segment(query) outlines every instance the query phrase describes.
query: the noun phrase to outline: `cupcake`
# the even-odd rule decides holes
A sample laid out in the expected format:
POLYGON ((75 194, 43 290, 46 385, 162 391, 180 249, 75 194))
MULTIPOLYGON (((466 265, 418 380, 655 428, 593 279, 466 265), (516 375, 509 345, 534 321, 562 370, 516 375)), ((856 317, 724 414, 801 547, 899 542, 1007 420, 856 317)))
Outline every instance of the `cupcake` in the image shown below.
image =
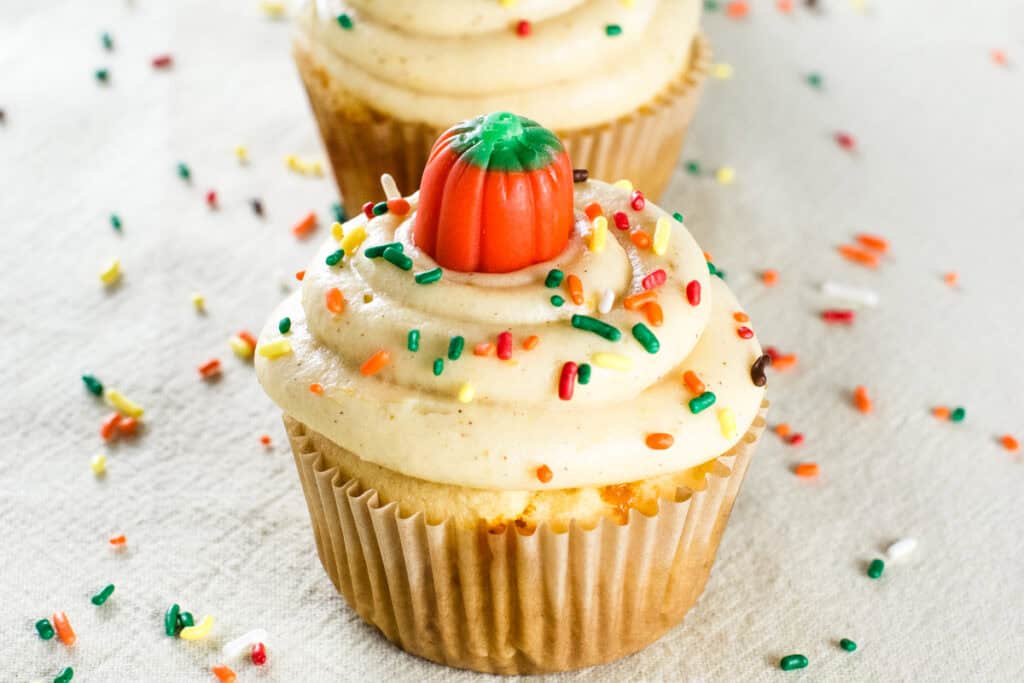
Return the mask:
POLYGON ((603 179, 630 178, 656 199, 670 180, 687 128, 695 110, 710 57, 709 45, 698 32, 701 0, 518 0, 446 0, 437 3, 414 0, 318 0, 307 3, 301 13, 294 42, 294 55, 349 216, 357 213, 361 202, 379 195, 379 175, 390 172, 402 187, 416 187, 434 140, 447 127, 484 111, 509 109, 543 122, 559 134, 575 163, 603 179))
POLYGON ((387 199, 336 229, 306 269, 302 286, 275 310, 259 338, 256 365, 259 381, 284 414, 322 565, 351 607, 401 648, 441 664, 503 674, 560 671, 607 662, 642 648, 679 623, 703 590, 725 525, 765 420, 765 357, 740 306, 676 214, 668 214, 623 180, 611 186, 575 171, 557 135, 528 119, 500 112, 460 123, 437 139, 417 192, 403 198, 389 176, 382 182, 387 199))

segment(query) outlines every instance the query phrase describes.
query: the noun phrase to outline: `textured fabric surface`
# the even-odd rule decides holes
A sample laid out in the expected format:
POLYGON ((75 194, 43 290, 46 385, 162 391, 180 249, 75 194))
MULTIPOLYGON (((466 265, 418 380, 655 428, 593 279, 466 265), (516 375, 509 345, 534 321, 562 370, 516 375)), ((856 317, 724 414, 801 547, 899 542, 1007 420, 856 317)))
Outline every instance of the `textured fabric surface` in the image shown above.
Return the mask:
MULTIPOLYGON (((302 269, 329 221, 332 183, 287 172, 283 156, 323 157, 288 49, 289 24, 263 18, 256 2, 66 2, 0 4, 0 222, 3 230, 0 368, 0 516, 6 536, 0 550, 0 681, 49 679, 73 664, 76 681, 208 681, 224 640, 259 626, 271 632, 268 667, 232 661, 241 681, 470 681, 485 677, 445 669, 397 652, 344 605, 318 562, 303 497, 278 413, 225 343, 239 328, 256 329, 282 294, 273 273, 302 269), (145 430, 136 440, 104 448, 97 429, 109 409, 85 392, 78 378, 87 371, 146 406, 145 430), (218 620, 211 640, 187 643, 163 636, 162 613, 171 602, 218 620), (56 609, 66 610, 79 636, 73 649, 38 639, 31 624, 56 609), (112 256, 120 256, 126 276, 119 288, 104 292, 96 274, 112 256), (288 227, 314 209, 323 226, 311 243, 293 239, 288 227), (226 368, 219 382, 201 383, 195 367, 215 356, 226 368), (93 607, 88 598, 110 581, 118 588, 105 607, 93 607), (108 476, 95 480, 88 458, 108 452, 108 476), (172 69, 155 72, 149 59, 165 51, 175 55, 172 69), (208 314, 196 315, 188 298, 194 290, 206 294, 208 314), (125 552, 113 552, 106 540, 122 532, 129 538, 125 552), (248 144, 252 163, 239 167, 231 150, 248 144), (268 214, 258 220, 246 203, 261 196, 268 214), (191 184, 175 176, 178 160, 192 166, 191 184), (109 229, 111 211, 124 219, 123 235, 109 229), (112 54, 99 45, 103 29, 116 39, 112 54), (93 70, 109 67, 110 84, 96 84, 93 70), (220 209, 206 208, 208 189, 217 190, 220 209)), ((1017 396, 1024 372, 1011 347, 1020 335, 1021 163, 1024 111, 1024 7, 1014 1, 870 2, 864 15, 839 0, 784 16, 765 0, 741 23, 712 12, 704 22, 719 61, 735 66, 733 80, 709 82, 684 154, 703 163, 700 178, 679 171, 664 205, 684 212, 694 235, 724 269, 764 342, 801 355, 797 368, 770 376, 771 422, 786 421, 807 437, 799 448, 766 434, 748 474, 706 591, 683 625, 636 657, 555 680, 822 681, 1007 681, 1024 679, 1024 556, 1021 459, 997 445, 1002 432, 1024 437, 1024 416, 1017 396), (882 300, 848 328, 823 325, 818 286, 827 279, 874 288, 882 300), (834 248, 862 229, 886 234, 894 252, 875 273, 841 261, 834 248), (893 540, 907 535, 920 541, 916 553, 872 582, 864 569, 893 540), (857 383, 869 386, 876 404, 870 417, 852 410, 849 393, 857 383), (935 404, 967 407, 964 423, 938 422, 928 411, 935 404), (782 675, 777 659, 795 651, 810 657, 808 670, 782 675), (821 463, 817 481, 799 480, 790 469, 802 459, 821 463), (718 185, 709 172, 725 164, 736 168, 735 184, 718 185), (855 135, 858 150, 846 153, 831 138, 836 129, 855 135), (766 266, 780 271, 780 285, 768 290, 756 276, 766 266), (820 92, 802 81, 811 69, 825 76, 820 92), (992 48, 1007 49, 1010 68, 992 63, 992 48), (947 269, 962 273, 959 288, 942 284, 947 269), (860 643, 853 655, 836 647, 843 636, 860 643)))

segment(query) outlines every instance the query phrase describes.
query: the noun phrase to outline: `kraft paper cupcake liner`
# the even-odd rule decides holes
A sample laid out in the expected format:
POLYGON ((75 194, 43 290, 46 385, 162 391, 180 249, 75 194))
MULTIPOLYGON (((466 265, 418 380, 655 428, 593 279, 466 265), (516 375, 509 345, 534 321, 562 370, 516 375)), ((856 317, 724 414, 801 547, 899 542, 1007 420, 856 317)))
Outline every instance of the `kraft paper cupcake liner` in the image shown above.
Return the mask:
MULTIPOLYGON (((346 91, 300 40, 295 43, 294 54, 348 215, 356 215, 364 202, 382 197, 378 179, 384 173, 393 174, 401 191, 410 192, 419 185, 423 168, 433 144, 444 128, 419 122, 403 121, 373 109, 372 105, 346 91)), ((592 177, 612 181, 626 177, 655 202, 670 182, 690 122, 694 116, 711 60, 711 47, 704 36, 697 35, 692 42, 688 69, 654 100, 609 123, 580 129, 555 130, 566 145, 574 167, 588 169, 592 177)))
POLYGON ((678 489, 674 498, 660 500, 658 512, 648 517, 634 509, 623 526, 606 518, 590 530, 573 523, 566 532, 556 533, 543 524, 527 536, 509 525, 503 530, 461 527, 449 519, 429 525, 421 512, 402 518, 397 503, 382 504, 376 491, 353 479, 345 480, 324 451, 343 450, 287 415, 285 421, 308 506, 319 556, 328 575, 353 609, 405 651, 445 665, 499 674, 526 674, 577 669, 618 659, 645 647, 680 622, 704 590, 726 522, 765 423, 766 400, 752 426, 736 446, 716 460, 700 490, 678 489))

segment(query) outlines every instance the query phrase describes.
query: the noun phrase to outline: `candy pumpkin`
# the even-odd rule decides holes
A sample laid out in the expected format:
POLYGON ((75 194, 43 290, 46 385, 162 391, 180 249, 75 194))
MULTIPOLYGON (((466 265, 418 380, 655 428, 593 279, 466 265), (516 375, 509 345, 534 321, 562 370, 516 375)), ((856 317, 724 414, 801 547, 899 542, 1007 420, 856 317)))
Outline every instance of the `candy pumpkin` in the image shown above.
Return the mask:
POLYGON ((414 231, 414 243, 445 268, 465 272, 504 273, 554 258, 565 248, 574 225, 572 168, 567 154, 556 134, 528 119, 506 112, 497 112, 462 122, 444 132, 434 144, 423 174, 414 231))

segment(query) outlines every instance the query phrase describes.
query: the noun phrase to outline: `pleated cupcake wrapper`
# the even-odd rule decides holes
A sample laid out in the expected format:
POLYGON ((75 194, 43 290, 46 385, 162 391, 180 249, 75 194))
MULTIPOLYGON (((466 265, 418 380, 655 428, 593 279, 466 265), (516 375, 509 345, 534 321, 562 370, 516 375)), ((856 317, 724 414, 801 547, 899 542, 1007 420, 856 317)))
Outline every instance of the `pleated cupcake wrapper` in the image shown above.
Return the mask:
MULTIPOLYGON (((381 199, 380 176, 386 172, 392 174, 403 192, 409 194, 418 188, 431 147, 444 128, 420 122, 404 121, 375 110, 372 104, 345 90, 299 39, 294 46, 295 57, 348 214, 356 215, 364 202, 381 199)), ((710 64, 711 50, 705 37, 697 34, 691 46, 690 62, 686 71, 654 100, 609 123, 591 127, 556 131, 565 144, 574 167, 588 169, 592 177, 608 181, 626 178, 653 200, 657 200, 669 183, 690 122, 695 112, 710 64)))
POLYGON ((352 479, 343 481, 339 470, 314 442, 330 443, 287 415, 285 421, 309 510, 320 560, 335 585, 359 615, 406 651, 445 665, 501 674, 537 673, 581 668, 617 659, 648 645, 680 621, 701 594, 734 501, 765 422, 766 400, 751 428, 733 449, 717 459, 701 491, 679 490, 674 499, 662 499, 657 513, 649 517, 633 509, 625 526, 606 519, 590 530, 572 523, 566 532, 555 532, 543 524, 527 536, 510 525, 502 532, 461 526, 449 519, 429 525, 421 512, 403 518, 396 503, 381 504, 377 492, 352 479))

